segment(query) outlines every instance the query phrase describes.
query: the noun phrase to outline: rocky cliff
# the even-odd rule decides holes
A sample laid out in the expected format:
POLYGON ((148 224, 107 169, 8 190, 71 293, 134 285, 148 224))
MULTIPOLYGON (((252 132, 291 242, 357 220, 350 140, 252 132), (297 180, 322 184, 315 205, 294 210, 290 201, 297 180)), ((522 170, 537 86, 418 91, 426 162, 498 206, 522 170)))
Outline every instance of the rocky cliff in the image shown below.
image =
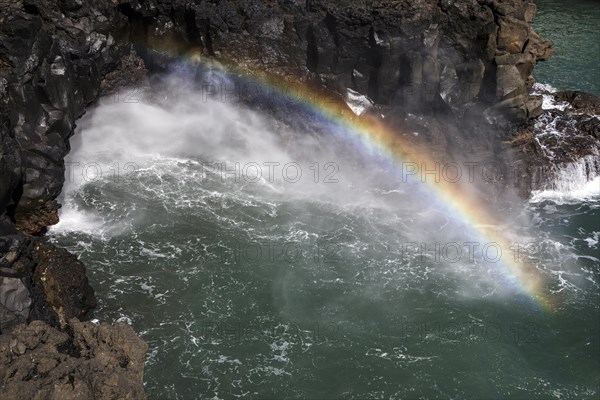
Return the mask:
MULTIPOLYGON (((51 380, 48 370, 62 370, 55 378, 64 383, 53 396, 88 398, 92 392, 105 394, 94 398, 140 398, 144 343, 122 332, 126 328, 79 324, 96 304, 93 292, 86 279, 84 266, 73 256, 35 237, 58 220, 58 198, 64 182, 64 160, 76 122, 89 104, 119 88, 144 81, 149 73, 162 71, 171 57, 205 57, 318 86, 344 97, 349 89, 369 97, 382 106, 423 114, 445 115, 451 122, 468 115, 483 115, 482 123, 498 126, 525 122, 541 113, 542 98, 530 95, 534 63, 551 56, 552 44, 539 38, 529 26, 537 8, 530 0, 465 0, 461 1, 391 0, 372 1, 286 0, 171 0, 98 0, 90 3, 78 0, 0 0, 0 268, 0 330, 0 363, 11 366, 0 370, 0 388, 9 396, 18 396, 20 384, 29 380, 27 396, 40 399, 52 394, 41 389, 51 380), (46 361, 35 370, 24 360, 43 353, 46 361), (77 370, 101 370, 116 367, 97 379, 77 370), (118 347, 119 339, 126 335, 133 346, 118 347), (107 386, 122 385, 122 392, 108 392, 107 386)), ((457 125, 437 132, 440 137, 458 131, 457 125)))
POLYGON ((368 96, 379 104, 396 104, 430 107, 436 103, 460 113, 476 103, 486 104, 490 116, 502 115, 516 122, 539 114, 540 101, 529 97, 528 92, 533 82, 531 73, 536 62, 547 59, 553 52, 551 43, 540 38, 529 25, 537 10, 533 1, 514 0, 414 1, 376 1, 352 0, 346 1, 309 0, 299 1, 199 1, 194 5, 182 1, 124 2, 120 8, 136 26, 134 41, 155 50, 168 49, 183 55, 197 53, 276 73, 315 80, 332 90, 344 94, 348 88, 368 96))
POLYGON ((367 2, 360 0, 340 2, 323 0, 291 1, 99 1, 90 3, 73 0, 58 1, 4 1, 0 21, 0 106, 2 154, 0 160, 0 212, 8 215, 23 233, 37 233, 58 220, 56 199, 62 188, 64 173, 63 159, 69 149, 68 141, 77 120, 87 105, 116 87, 142 80, 146 71, 141 56, 152 69, 161 67, 157 56, 166 53, 172 56, 202 55, 319 84, 343 96, 349 88, 372 98, 376 103, 397 105, 421 111, 450 110, 459 116, 475 107, 495 122, 520 121, 540 114, 541 100, 528 94, 533 81, 530 74, 536 62, 547 58, 552 52, 551 44, 539 38, 528 25, 536 10, 534 2, 519 0, 416 1, 412 0, 367 2))
POLYGON ((142 384, 143 366, 147 345, 135 333, 131 327, 125 324, 105 325, 96 325, 80 322, 74 319, 68 323, 68 332, 61 331, 40 321, 35 321, 27 325, 19 325, 8 334, 0 335, 0 387, 3 399, 118 399, 137 400, 146 398, 142 384))
POLYGON ((145 74, 143 64, 126 43, 114 43, 113 34, 128 22, 111 1, 97 2, 92 6, 79 1, 61 1, 0 1, 0 268, 0 389, 3 399, 32 398, 143 398, 142 373, 146 345, 129 327, 111 326, 98 327, 90 323, 80 323, 96 305, 94 293, 87 280, 83 264, 64 249, 58 249, 39 238, 25 236, 43 232, 46 227, 58 221, 56 198, 61 191, 64 180, 64 156, 69 152, 69 140, 77 120, 85 111, 86 106, 121 81, 134 82, 145 74))
MULTIPOLYGON (((114 83, 109 79, 116 71, 123 70, 123 74, 143 71, 143 66, 131 52, 131 46, 115 42, 113 34, 128 23, 126 17, 119 13, 111 1, 95 2, 93 6, 76 1, 1 1, 2 13, 0 17, 0 106, 2 153, 0 172, 2 187, 0 191, 0 212, 6 212, 16 223, 21 232, 36 233, 57 222, 57 206, 55 199, 62 189, 64 178, 64 157, 69 151, 68 139, 72 135, 76 120, 85 112, 85 108, 114 83)), ((117 79, 135 82, 135 77, 119 75, 117 79)))

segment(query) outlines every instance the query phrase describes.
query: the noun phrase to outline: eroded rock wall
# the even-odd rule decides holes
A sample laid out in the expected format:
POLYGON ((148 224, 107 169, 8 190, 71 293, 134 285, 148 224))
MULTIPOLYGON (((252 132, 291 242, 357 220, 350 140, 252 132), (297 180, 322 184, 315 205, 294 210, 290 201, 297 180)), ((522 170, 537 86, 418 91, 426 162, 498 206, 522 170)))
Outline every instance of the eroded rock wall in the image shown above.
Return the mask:
MULTIPOLYGON (((115 36, 126 26, 127 18, 118 12, 112 1, 81 2, 75 1, 2 1, 0 17, 0 142, 2 146, 0 156, 0 213, 7 211, 22 232, 29 234, 37 233, 58 221, 56 197, 62 189, 64 178, 64 158, 70 149, 68 139, 72 135, 76 120, 85 112, 86 106, 95 100, 110 83, 106 81, 107 75, 132 56, 130 45, 116 43, 115 36)), ((144 72, 142 60, 137 65, 125 72, 137 79, 136 68, 144 72)))

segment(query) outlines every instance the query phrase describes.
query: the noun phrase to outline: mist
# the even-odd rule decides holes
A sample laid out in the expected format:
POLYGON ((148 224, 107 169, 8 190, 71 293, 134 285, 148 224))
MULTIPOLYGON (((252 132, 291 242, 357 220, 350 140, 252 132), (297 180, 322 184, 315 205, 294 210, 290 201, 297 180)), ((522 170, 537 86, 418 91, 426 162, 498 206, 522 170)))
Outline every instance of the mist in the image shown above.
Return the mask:
MULTIPOLYGON (((322 230, 348 250, 347 256, 358 259, 396 255, 397 262, 406 264, 397 278, 406 280, 405 274, 428 273, 421 265, 434 262, 438 274, 452 276, 462 296, 474 297, 494 287, 497 292, 515 286, 514 277, 508 276, 499 263, 484 260, 480 248, 485 245, 460 214, 454 214, 427 186, 432 184, 409 174, 360 143, 350 140, 341 127, 301 108, 284 104, 283 112, 266 113, 240 101, 223 101, 220 96, 201 90, 208 79, 214 86, 228 80, 227 75, 214 71, 203 75, 200 85, 190 84, 190 77, 180 73, 170 75, 151 87, 130 89, 120 94, 103 99, 81 119, 66 162, 67 172, 60 223, 54 228, 54 232, 79 231, 102 238, 136 234, 137 227, 161 220, 157 214, 146 212, 143 204, 160 203, 166 209, 185 210, 190 207, 230 207, 228 198, 243 199, 242 204, 290 204, 296 215, 311 214, 323 210, 340 215, 354 215, 352 224, 367 224, 374 237, 347 237, 328 230, 326 221, 315 222, 314 231, 322 230), (93 200, 82 210, 81 201, 93 195, 93 190, 101 190, 108 201, 118 193, 129 192, 130 200, 120 206, 99 207, 93 200), (478 253, 470 254, 474 249, 464 244, 478 242, 478 253), (111 210, 111 217, 105 216, 107 207, 111 210), (473 277, 483 283, 473 285, 473 277)), ((515 221, 523 215, 503 212, 502 224, 494 227, 501 235, 514 241, 526 241, 529 236, 526 230, 515 227, 515 221)), ((461 187, 472 196, 481 196, 481 187, 460 181, 461 187)), ((256 230, 251 237, 265 241, 270 235, 256 230)), ((224 223, 236 226, 239 222, 226 217, 224 223)), ((282 99, 276 99, 271 109, 279 107, 282 99)))
MULTIPOLYGON (((424 183, 404 177, 400 169, 381 158, 374 157, 373 152, 348 139, 342 127, 299 109, 294 114, 286 114, 285 121, 251 109, 244 103, 215 99, 189 85, 179 76, 171 76, 154 88, 131 88, 126 96, 105 98, 78 123, 78 132, 71 141, 72 150, 67 160, 67 180, 64 192, 76 191, 81 185, 102 177, 111 177, 120 174, 126 176, 154 165, 157 160, 190 161, 196 162, 204 175, 217 176, 222 182, 232 184, 234 189, 251 192, 257 195, 330 203, 340 207, 363 207, 384 209, 423 210, 425 205, 422 201, 415 205, 415 196, 425 196, 424 183)), ((216 78, 226 79, 224 75, 216 78)))

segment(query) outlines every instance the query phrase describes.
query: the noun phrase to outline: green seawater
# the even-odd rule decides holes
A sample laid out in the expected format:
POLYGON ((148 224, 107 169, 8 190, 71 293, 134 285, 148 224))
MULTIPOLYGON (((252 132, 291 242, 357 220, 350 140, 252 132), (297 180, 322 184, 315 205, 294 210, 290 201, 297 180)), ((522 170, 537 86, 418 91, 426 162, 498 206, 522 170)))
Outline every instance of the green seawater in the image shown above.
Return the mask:
POLYGON ((548 61, 539 63, 533 72, 537 82, 548 84, 560 90, 579 90, 600 96, 600 2, 596 0, 535 0, 538 12, 532 23, 534 30, 543 38, 552 40, 557 51, 548 61))
MULTIPOLYGON (((149 399, 538 399, 591 399, 600 396, 600 196, 592 181, 575 192, 548 192, 531 201, 513 199, 480 205, 500 217, 497 231, 512 238, 517 250, 496 254, 491 238, 482 238, 466 219, 419 180, 405 180, 398 165, 391 165, 307 111, 290 106, 287 124, 274 123, 261 113, 184 94, 167 94, 161 106, 107 102, 90 111, 79 123, 80 131, 73 139, 60 224, 50 232, 49 239, 81 256, 100 303, 93 317, 104 323, 127 322, 149 343, 144 380, 149 399), (554 304, 546 309, 529 295, 507 267, 515 258, 526 263, 554 304)), ((575 88, 577 78, 598 86, 592 76, 598 68, 579 57, 560 73, 540 68, 537 80, 562 88, 575 88)), ((556 7, 557 2, 539 2, 538 31, 543 35, 546 6, 556 7)), ((580 19, 572 20, 572 30, 580 33, 580 19)), ((563 5, 568 9, 587 2, 579 1, 563 5)), ((593 11, 583 8, 583 21, 593 11)))
POLYGON ((151 399, 233 398, 489 398, 594 398, 599 384, 598 249, 600 201, 560 206, 551 201, 531 206, 536 241, 546 244, 539 267, 560 300, 556 310, 542 311, 523 296, 499 283, 503 278, 475 262, 438 262, 406 248, 405 244, 427 235, 413 210, 380 211, 366 207, 350 209, 312 200, 261 199, 216 182, 200 184, 189 180, 182 184, 180 174, 195 176, 195 164, 172 165, 171 161, 116 184, 111 181, 88 185, 76 195, 79 208, 90 213, 101 210, 105 225, 127 223, 126 233, 109 236, 73 232, 56 236, 56 241, 82 255, 101 304, 95 316, 106 322, 129 321, 150 345, 145 381, 151 399))
MULTIPOLYGON (((548 196, 533 203, 522 201, 495 209, 510 219, 497 230, 512 233, 520 253, 483 254, 483 247, 493 245, 473 232, 465 221, 418 182, 411 184, 396 175, 396 170, 368 158, 355 165, 350 157, 329 155, 325 138, 313 152, 321 165, 301 164, 304 179, 293 183, 281 181, 254 181, 254 173, 238 177, 208 166, 201 154, 210 143, 215 126, 183 145, 188 156, 154 155, 119 158, 119 152, 135 143, 135 135, 149 140, 167 125, 184 134, 200 125, 188 122, 183 115, 164 116, 157 110, 144 110, 142 114, 122 104, 102 107, 88 114, 93 122, 82 121, 81 145, 68 160, 76 176, 87 170, 86 178, 67 182, 61 224, 51 232, 51 239, 81 256, 100 303, 94 317, 103 322, 129 322, 150 345, 144 378, 150 399, 243 398, 277 399, 288 398, 328 399, 347 398, 593 398, 599 393, 599 240, 600 198, 597 194, 580 198, 548 196), (528 261, 556 302, 550 310, 544 309, 520 289, 519 281, 511 277, 505 265, 518 254, 528 261), (325 171, 324 153, 340 168, 325 171), (129 136, 130 144, 101 145, 102 140, 112 143, 129 136), (476 243, 471 254, 464 243, 476 243)), ((234 125, 243 135, 231 137, 229 143, 260 161, 287 159, 270 148, 272 144, 241 140, 249 135, 268 136, 250 118, 234 125), (274 157, 262 159, 254 149, 274 157)), ((231 118, 236 108, 205 116, 231 118)), ((168 151, 172 136, 161 142, 158 151, 168 151)))

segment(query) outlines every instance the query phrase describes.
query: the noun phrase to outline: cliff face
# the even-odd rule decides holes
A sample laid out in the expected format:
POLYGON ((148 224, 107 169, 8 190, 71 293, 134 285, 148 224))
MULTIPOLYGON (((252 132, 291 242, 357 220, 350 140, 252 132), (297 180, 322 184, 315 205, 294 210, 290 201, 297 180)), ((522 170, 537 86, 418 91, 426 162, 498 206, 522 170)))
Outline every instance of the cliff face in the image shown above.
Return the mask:
MULTIPOLYGON (((93 9, 88 2, 68 1, 51 2, 47 1, 3 1, 0 19, 0 123, 2 149, 0 165, 0 178, 3 186, 0 192, 0 213, 7 211, 24 233, 35 233, 57 222, 57 206, 54 200, 61 190, 64 178, 64 157, 69 151, 69 138, 72 134, 75 122, 84 112, 86 106, 97 98, 110 83, 106 81, 107 75, 133 59, 128 45, 115 43, 113 36, 118 29, 126 24, 126 18, 116 10, 111 1, 94 2, 93 9)), ((140 62, 139 69, 144 69, 140 62)))
POLYGON ((171 48, 181 51, 197 51, 272 72, 314 78, 328 87, 343 94, 349 88, 366 95, 380 104, 427 105, 438 101, 456 112, 481 102, 491 108, 490 114, 501 111, 515 120, 522 120, 539 112, 540 102, 531 100, 526 93, 533 83, 531 72, 536 62, 548 58, 553 50, 550 42, 540 39, 528 24, 536 13, 536 6, 532 1, 516 0, 499 1, 483 0, 448 1, 412 0, 366 2, 362 0, 338 1, 318 0, 296 1, 198 1, 194 6, 182 1, 129 1, 122 8, 132 21, 140 22, 138 39, 155 48, 171 48))
POLYGON ((541 100, 527 95, 533 81, 530 75, 535 63, 548 57, 552 51, 551 44, 540 39, 527 24, 536 12, 532 1, 512 0, 501 1, 469 0, 460 2, 403 0, 370 2, 358 1, 195 1, 98 1, 92 2, 58 1, 3 1, 0 22, 0 103, 1 107, 0 212, 9 214, 23 233, 37 233, 58 220, 56 198, 61 191, 64 178, 64 157, 69 151, 68 140, 79 117, 98 96, 124 84, 132 84, 144 78, 145 68, 140 56, 153 68, 158 54, 165 51, 183 56, 199 54, 316 83, 344 95, 348 88, 369 96, 378 104, 394 105, 413 110, 441 110, 460 115, 475 107, 494 122, 523 121, 540 113, 541 100))
MULTIPOLYGON (((434 112, 454 118, 476 113, 497 124, 526 121, 540 113, 541 99, 529 95, 533 65, 553 53, 550 43, 539 38, 528 25, 536 10, 531 0, 465 0, 461 1, 395 0, 368 1, 292 0, 171 0, 98 0, 91 2, 76 0, 0 0, 0 332, 28 337, 27 342, 0 351, 0 362, 26 368, 23 357, 32 352, 46 352, 69 368, 97 368, 108 359, 96 356, 108 350, 99 342, 92 346, 98 352, 82 356, 84 332, 94 332, 92 336, 119 340, 122 328, 81 326, 72 318, 83 318, 95 305, 94 295, 85 275, 85 267, 73 256, 29 235, 40 233, 58 220, 56 199, 64 186, 64 158, 77 120, 99 96, 144 81, 148 71, 158 71, 165 66, 165 55, 186 57, 197 56, 208 57, 320 86, 342 96, 350 89, 370 97, 378 104, 422 114, 434 112), (35 338, 47 331, 58 339, 49 347, 35 338), (42 320, 27 331, 22 321, 42 320), (7 301, 8 288, 18 295, 7 301), (64 338, 55 327, 68 334, 64 338)), ((139 398, 143 358, 130 347, 121 349, 134 364, 105 377, 112 383, 120 373, 130 374, 126 389, 117 396, 139 398)), ((31 381, 30 373, 3 374, 4 368, 0 372, 0 386, 18 395, 18 377, 31 381)), ((442 137, 458 130, 440 123, 437 135, 442 137)), ((41 379, 30 387, 32 393, 45 385, 41 379)), ((56 379, 85 379, 69 373, 56 379)), ((104 380, 95 380, 89 387, 103 386, 104 380)))
POLYGON ((129 327, 115 326, 98 327, 90 323, 79 323, 75 318, 84 319, 97 302, 88 282, 83 264, 64 249, 58 249, 39 238, 23 235, 42 232, 45 227, 58 221, 56 200, 64 181, 64 160, 76 121, 85 111, 86 106, 121 80, 133 83, 144 76, 143 62, 131 52, 129 44, 116 44, 113 35, 127 23, 127 18, 118 12, 111 1, 84 2, 78 1, 1 1, 0 6, 0 390, 3 399, 38 398, 144 398, 142 376, 146 345, 129 327))

